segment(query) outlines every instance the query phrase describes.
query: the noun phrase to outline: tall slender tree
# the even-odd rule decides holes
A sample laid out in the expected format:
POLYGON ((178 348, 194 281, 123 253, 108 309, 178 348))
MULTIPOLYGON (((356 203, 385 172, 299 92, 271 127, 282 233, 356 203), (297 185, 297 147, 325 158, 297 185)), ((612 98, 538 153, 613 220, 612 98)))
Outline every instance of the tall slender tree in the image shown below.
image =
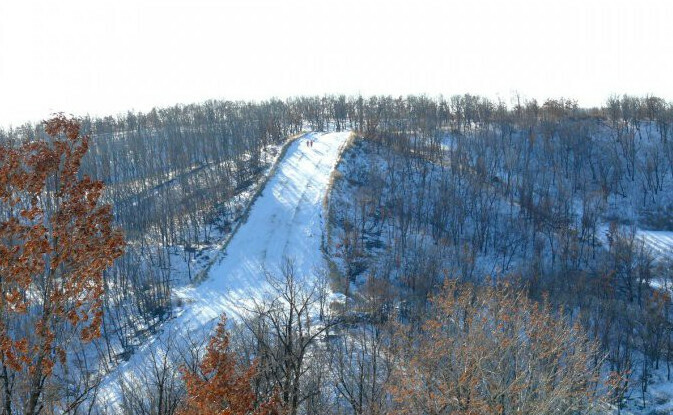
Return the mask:
POLYGON ((0 325, 0 392, 3 413, 34 415, 60 406, 71 411, 83 401, 90 385, 74 393, 68 389, 69 364, 74 350, 99 336, 102 317, 103 273, 123 251, 124 242, 121 232, 113 228, 111 206, 99 203, 104 184, 79 174, 79 167, 89 145, 89 137, 81 135, 79 122, 60 114, 45 123, 46 139, 0 147, 0 325))
POLYGON ((179 412, 180 415, 273 415, 277 414, 276 403, 275 399, 271 398, 259 404, 251 384, 256 374, 256 369, 254 365, 247 368, 241 368, 237 361, 235 354, 229 350, 230 339, 226 327, 226 318, 223 314, 207 347, 205 356, 197 369, 183 368, 183 377, 186 386, 187 396, 179 412))

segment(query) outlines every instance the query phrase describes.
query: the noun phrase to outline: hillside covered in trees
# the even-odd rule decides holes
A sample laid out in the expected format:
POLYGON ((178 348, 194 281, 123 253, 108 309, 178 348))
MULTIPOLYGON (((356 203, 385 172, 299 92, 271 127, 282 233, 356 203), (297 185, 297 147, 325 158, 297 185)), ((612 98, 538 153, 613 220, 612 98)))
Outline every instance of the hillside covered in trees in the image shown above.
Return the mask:
MULTIPOLYGON (((77 131, 36 124, 0 131, 2 178, 0 207, 1 345, 0 399, 4 413, 111 413, 148 414, 209 413, 460 414, 609 413, 617 411, 672 411, 673 396, 666 394, 673 361, 673 316, 671 312, 673 209, 673 105, 657 97, 610 97, 602 108, 581 108, 571 99, 494 101, 470 94, 451 97, 329 96, 255 102, 215 101, 77 121, 77 131), (63 200, 59 179, 93 184, 74 195, 112 215, 99 232, 124 235, 124 249, 110 243, 107 257, 83 271, 56 263, 33 261, 44 248, 29 228, 40 220, 54 245, 50 211, 63 200), (238 278, 226 261, 236 261, 263 282, 264 292, 248 294, 232 283, 206 300, 232 302, 226 324, 214 315, 198 330, 170 331, 214 281, 238 278), (242 227, 261 222, 271 199, 278 207, 270 211, 268 228, 287 229, 286 240, 304 250, 289 257, 266 248, 258 254, 277 263, 257 269, 250 249, 264 233, 252 233, 246 245, 237 236, 242 227), (45 158, 38 145, 65 151, 55 136, 73 139, 89 135, 75 162, 67 151, 45 158), (59 306, 31 332, 24 324, 54 299, 53 284, 69 288, 56 291, 68 306, 59 306), (75 345, 52 332, 75 330, 91 318, 92 329, 75 345), (38 369, 25 357, 41 348, 53 363, 38 369), (100 282, 71 287, 83 275, 101 277, 100 282), (144 370, 125 376, 142 359, 144 370), (291 220, 274 221, 287 208, 291 220), (27 187, 25 177, 43 178, 27 187), (95 295, 79 295, 96 286, 95 295), (17 263, 25 264, 18 279, 17 263)), ((62 256, 88 255, 69 248, 62 256)))

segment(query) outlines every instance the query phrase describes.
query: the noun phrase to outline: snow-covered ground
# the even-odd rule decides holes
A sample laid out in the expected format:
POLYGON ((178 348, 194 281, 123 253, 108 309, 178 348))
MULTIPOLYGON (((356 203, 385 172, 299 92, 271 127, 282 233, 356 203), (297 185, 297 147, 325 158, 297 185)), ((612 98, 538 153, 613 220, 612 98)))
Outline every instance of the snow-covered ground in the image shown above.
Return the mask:
POLYGON ((673 232, 667 231, 638 230, 637 236, 643 240, 647 246, 651 248, 652 252, 656 259, 665 259, 673 257, 673 232))
MULTIPOLYGON (((673 413, 673 381, 668 379, 666 363, 663 363, 659 370, 652 373, 648 390, 646 397, 647 401, 647 408, 640 409, 642 404, 639 399, 635 399, 634 405, 629 408, 632 414, 669 414, 673 413)), ((648 247, 656 261, 673 260, 673 232, 667 231, 658 231, 638 229, 636 235, 648 247)), ((659 288, 671 292, 672 288, 667 280, 658 279, 651 282, 651 285, 659 288)), ((633 394, 636 398, 639 394, 634 392, 633 394)))
MULTIPOLYGON (((666 363, 662 363, 660 369, 653 371, 649 382, 648 391, 646 395, 646 406, 643 406, 640 392, 636 386, 632 388, 626 410, 620 412, 625 415, 634 415, 669 414, 673 413, 673 381, 668 379, 666 363)), ((644 243, 645 247, 651 254, 656 263, 662 261, 673 259, 673 232, 641 229, 635 228, 635 238, 644 243)), ((668 281, 656 279, 649 283, 654 287, 672 292, 668 281)), ((603 244, 607 244, 608 225, 604 223, 596 234, 603 244)))
POLYGON ((164 324, 158 335, 139 348, 131 358, 106 377, 99 394, 99 403, 113 412, 120 401, 120 379, 149 369, 151 353, 161 347, 163 338, 180 334, 205 333, 213 327, 222 312, 234 318, 240 314, 247 304, 262 297, 268 288, 265 272, 278 273, 283 257, 292 258, 297 275, 309 276, 325 266, 321 250, 323 223, 323 199, 328 188, 329 179, 350 132, 323 134, 310 134, 292 144, 260 196, 253 204, 246 222, 240 227, 221 256, 210 269, 208 276, 202 283, 181 288, 175 292, 181 306, 175 317, 164 324), (306 140, 315 140, 312 148, 306 145, 306 140))

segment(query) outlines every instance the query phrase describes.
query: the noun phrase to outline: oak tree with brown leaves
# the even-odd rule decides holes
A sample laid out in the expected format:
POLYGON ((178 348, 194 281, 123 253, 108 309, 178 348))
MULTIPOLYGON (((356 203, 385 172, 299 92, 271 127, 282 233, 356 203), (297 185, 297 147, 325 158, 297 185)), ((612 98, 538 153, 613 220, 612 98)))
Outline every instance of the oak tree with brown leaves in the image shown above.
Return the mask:
POLYGON ((230 339, 226 327, 226 317, 223 315, 206 349, 205 355, 197 370, 191 370, 184 366, 182 370, 187 392, 187 396, 178 413, 182 415, 277 415, 277 402, 273 397, 259 403, 252 387, 252 383, 256 375, 256 368, 254 364, 247 368, 242 368, 237 361, 235 354, 229 350, 230 339))
POLYGON ((84 400, 89 389, 75 391, 63 380, 68 372, 72 348, 99 337, 102 319, 103 273, 123 251, 123 234, 113 226, 111 206, 100 202, 104 184, 79 174, 80 165, 89 145, 89 137, 81 135, 79 122, 60 114, 45 122, 46 139, 0 147, 0 298, 0 402, 3 414, 21 413, 31 415, 43 412, 72 411, 84 400))
POLYGON ((429 317, 417 331, 403 326, 399 332, 395 364, 389 389, 394 405, 392 414, 413 414, 497 415, 508 414, 589 414, 596 408, 602 388, 598 388, 600 360, 596 343, 590 340, 579 325, 568 323, 563 315, 556 315, 547 304, 540 304, 528 299, 524 292, 503 284, 478 288, 467 284, 459 284, 455 281, 447 281, 441 293, 434 297, 429 317))

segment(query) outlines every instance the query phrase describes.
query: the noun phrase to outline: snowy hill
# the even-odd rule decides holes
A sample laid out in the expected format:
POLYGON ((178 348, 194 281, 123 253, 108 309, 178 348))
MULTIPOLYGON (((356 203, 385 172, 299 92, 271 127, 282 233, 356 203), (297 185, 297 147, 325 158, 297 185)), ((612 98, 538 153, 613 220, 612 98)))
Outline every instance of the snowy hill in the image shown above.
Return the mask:
POLYGON ((198 285, 184 288, 175 293, 181 301, 182 309, 176 312, 177 317, 165 323, 157 336, 143 346, 125 363, 121 365, 106 378, 99 394, 99 401, 103 407, 113 410, 118 406, 120 395, 120 380, 149 369, 151 353, 156 353, 166 338, 179 334, 186 335, 209 332, 223 312, 232 317, 239 315, 245 306, 263 297, 268 287, 264 272, 276 272, 284 257, 293 259, 296 271, 301 275, 309 276, 325 264, 320 250, 323 228, 323 199, 327 190, 330 176, 350 132, 324 134, 311 134, 291 145, 276 172, 252 207, 246 223, 241 226, 221 256, 210 270, 207 279, 198 285), (315 143, 310 147, 305 143, 312 139, 315 143))

